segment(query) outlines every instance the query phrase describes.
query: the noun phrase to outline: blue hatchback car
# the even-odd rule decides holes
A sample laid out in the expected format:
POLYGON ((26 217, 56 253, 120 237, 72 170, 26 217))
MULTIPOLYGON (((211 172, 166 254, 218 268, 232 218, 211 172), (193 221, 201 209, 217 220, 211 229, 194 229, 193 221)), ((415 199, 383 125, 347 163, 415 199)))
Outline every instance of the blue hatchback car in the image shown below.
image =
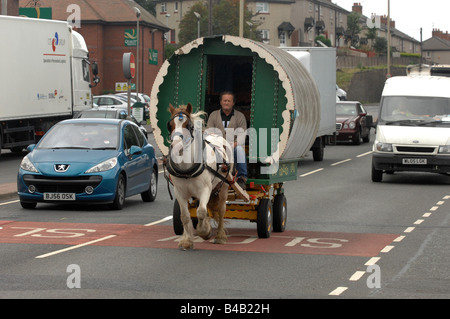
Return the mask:
POLYGON ((29 153, 22 160, 19 171, 17 181, 18 194, 23 208, 34 209, 38 202, 108 202, 112 209, 121 210, 127 197, 141 193, 142 201, 150 202, 155 200, 157 192, 158 167, 153 146, 149 144, 137 125, 130 121, 121 119, 89 119, 74 119, 62 121, 52 127, 37 144, 28 146, 29 153))

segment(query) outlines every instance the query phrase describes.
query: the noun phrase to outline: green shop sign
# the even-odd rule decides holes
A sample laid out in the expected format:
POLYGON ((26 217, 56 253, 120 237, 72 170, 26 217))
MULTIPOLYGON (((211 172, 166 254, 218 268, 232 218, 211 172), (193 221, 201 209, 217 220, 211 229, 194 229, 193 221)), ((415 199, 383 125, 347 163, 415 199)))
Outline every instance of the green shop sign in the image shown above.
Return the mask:
POLYGON ((128 47, 133 47, 137 46, 137 33, 136 29, 125 29, 124 38, 125 46, 128 47))
POLYGON ((158 63, 158 50, 153 49, 149 49, 149 64, 157 65, 158 63))
POLYGON ((52 8, 50 7, 28 7, 26 8, 19 8, 19 16, 23 16, 31 18, 46 19, 52 19, 52 8))

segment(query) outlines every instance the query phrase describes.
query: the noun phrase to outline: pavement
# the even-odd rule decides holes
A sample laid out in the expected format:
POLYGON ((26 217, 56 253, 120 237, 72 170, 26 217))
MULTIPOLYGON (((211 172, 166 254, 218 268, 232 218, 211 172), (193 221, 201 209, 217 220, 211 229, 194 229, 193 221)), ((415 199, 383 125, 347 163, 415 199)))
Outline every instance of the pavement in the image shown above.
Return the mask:
POLYGON ((15 183, 7 183, 3 184, 0 184, 0 200, 4 200, 14 198, 17 196, 17 184, 15 183))

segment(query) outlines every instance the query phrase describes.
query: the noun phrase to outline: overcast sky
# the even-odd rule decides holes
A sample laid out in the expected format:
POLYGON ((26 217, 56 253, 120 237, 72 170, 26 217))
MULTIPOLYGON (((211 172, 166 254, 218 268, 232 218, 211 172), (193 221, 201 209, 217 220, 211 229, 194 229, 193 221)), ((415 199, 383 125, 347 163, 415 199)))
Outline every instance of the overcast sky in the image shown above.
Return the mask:
MULTIPOLYGON (((395 21, 397 29, 420 41, 420 28, 422 28, 422 37, 424 41, 432 37, 432 31, 434 27, 444 32, 450 31, 450 0, 390 0, 390 11, 391 19, 395 21)), ((387 15, 388 11, 388 0, 364 0, 360 1, 350 0, 332 0, 332 2, 351 12, 352 7, 355 2, 361 3, 364 15, 370 18, 373 12, 377 15, 387 15)))

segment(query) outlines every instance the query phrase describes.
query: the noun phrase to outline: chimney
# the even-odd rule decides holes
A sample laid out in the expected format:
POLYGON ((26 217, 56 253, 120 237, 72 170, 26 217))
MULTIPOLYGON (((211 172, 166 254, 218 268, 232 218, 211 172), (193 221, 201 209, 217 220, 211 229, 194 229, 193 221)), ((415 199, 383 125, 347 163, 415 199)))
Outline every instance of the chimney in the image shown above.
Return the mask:
MULTIPOLYGON (((388 16, 384 15, 381 18, 381 24, 382 24, 386 25, 387 28, 387 17, 388 16)), ((395 21, 391 19, 390 20, 390 26, 391 28, 395 28, 395 21)))
POLYGON ((352 8, 352 12, 355 12, 360 14, 361 16, 362 14, 362 7, 361 3, 354 3, 352 8))
POLYGON ((435 37, 440 38, 445 40, 450 41, 450 36, 447 30, 445 33, 439 29, 433 29, 432 33, 432 37, 435 37))

